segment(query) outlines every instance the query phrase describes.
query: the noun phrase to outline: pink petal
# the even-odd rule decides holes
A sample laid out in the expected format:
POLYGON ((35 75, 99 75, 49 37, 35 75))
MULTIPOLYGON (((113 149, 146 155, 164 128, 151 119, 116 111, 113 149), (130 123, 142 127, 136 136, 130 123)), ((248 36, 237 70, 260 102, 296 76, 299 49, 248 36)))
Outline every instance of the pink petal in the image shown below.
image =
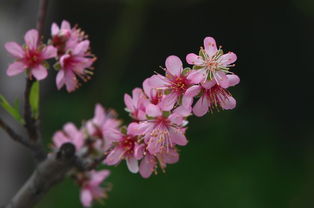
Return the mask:
POLYGON ((144 155, 145 147, 145 146, 146 145, 142 144, 135 143, 134 152, 134 158, 138 160, 142 159, 144 155))
POLYGON ((98 104, 96 104, 94 115, 93 121, 96 125, 100 126, 104 123, 105 119, 105 111, 102 105, 98 104))
POLYGON ((186 58, 187 63, 191 65, 199 65, 197 66, 202 65, 204 64, 204 62, 203 58, 193 53, 191 53, 187 55, 186 58))
POLYGON ((161 109, 161 110, 165 111, 169 111, 173 109, 174 104, 176 103, 178 98, 177 94, 173 93, 169 93, 171 94, 166 95, 164 99, 162 99, 160 103, 159 104, 159 105, 161 109))
POLYGON ((140 174, 143 178, 149 178, 153 172, 156 165, 156 161, 153 156, 149 155, 146 155, 142 161, 141 162, 139 170, 140 174))
POLYGON ((223 97, 225 96, 221 97, 220 102, 219 102, 221 107, 226 110, 230 110, 235 108, 236 106, 236 100, 231 96, 223 97))
POLYGON ((198 117, 200 117, 204 115, 208 112, 209 104, 207 97, 204 94, 196 103, 193 108, 193 113, 198 117))
POLYGON ((152 75, 154 76, 150 77, 148 82, 151 87, 154 88, 164 88, 168 83, 164 80, 167 80, 167 78, 161 75, 152 75))
POLYGON ((217 48, 215 39, 211 37, 206 37, 204 40, 204 47, 206 52, 209 57, 211 57, 217 52, 217 48))
POLYGON ((5 47, 8 52, 12 55, 17 58, 23 58, 24 56, 24 51, 22 47, 18 44, 15 42, 7 42, 6 44, 5 42, 5 47))
POLYGON ((72 71, 68 70, 65 73, 65 80, 66 88, 68 92, 73 92, 77 87, 78 82, 76 77, 74 73, 72 71))
POLYGON ((124 102, 127 108, 130 112, 134 112, 136 110, 133 104, 133 101, 130 95, 126 94, 124 94, 124 102))
POLYGON ((44 66, 40 64, 40 65, 37 66, 31 69, 31 72, 34 77, 38 80, 42 80, 46 78, 48 74, 47 70, 44 66))
POLYGON ((168 118, 171 122, 178 125, 182 125, 183 121, 184 121, 183 116, 181 113, 184 113, 182 114, 187 113, 182 111, 184 110, 180 110, 180 107, 182 108, 181 106, 175 110, 175 112, 171 114, 168 118))
POLYGON ((8 76, 13 76, 21 73, 24 72, 27 67, 24 63, 20 62, 15 62, 11 64, 10 64, 8 68, 6 73, 7 73, 8 76))
POLYGON ((92 194, 89 189, 87 189, 83 188, 81 191, 80 197, 81 203, 82 203, 84 207, 90 207, 92 204, 93 197, 92 194))
POLYGON ((206 77, 206 75, 205 71, 200 69, 201 70, 191 70, 188 75, 187 78, 192 84, 199 84, 199 83, 204 81, 206 77))
MULTIPOLYGON (((191 103, 190 106, 184 106, 182 105, 176 108, 173 112, 176 114, 180 115, 182 117, 186 117, 190 115, 192 110, 191 107, 191 103)), ((181 120, 180 125, 182 124, 183 118, 182 121, 181 120)))
POLYGON ((27 32, 24 37, 25 42, 28 48, 29 47, 31 49, 36 49, 38 45, 38 39, 39 39, 38 35, 38 31, 34 29, 32 29, 28 31, 27 32))
POLYGON ((146 108, 146 114, 149 116, 153 117, 157 117, 162 115, 162 113, 159 108, 159 107, 153 104, 149 104, 146 108))
POLYGON ((60 90, 64 84, 65 83, 64 76, 64 70, 60 70, 57 74, 56 79, 56 84, 58 89, 60 90))
POLYGON ((126 159, 127 165, 127 166, 130 172, 135 173, 137 173, 139 170, 138 161, 133 157, 129 157, 126 159))
POLYGON ((59 28, 57 24, 55 23, 53 23, 51 27, 51 32, 52 36, 58 35, 59 31, 59 28))
POLYGON ((53 58, 57 56, 57 49, 54 47, 50 45, 46 47, 42 50, 42 58, 44 59, 48 59, 53 58))
POLYGON ((193 97, 197 96, 200 92, 201 90, 201 86, 197 85, 194 85, 187 89, 184 95, 184 96, 193 97))
POLYGON ((110 165, 108 166, 115 165, 120 162, 125 152, 125 150, 119 147, 115 147, 108 155, 106 159, 105 160, 105 164, 110 165))
POLYGON ((127 134, 130 135, 139 135, 140 131, 139 126, 139 124, 135 122, 133 122, 129 124, 127 130, 127 134))
POLYGON ((231 74, 233 75, 227 75, 227 76, 229 83, 229 88, 231 86, 235 86, 235 85, 239 84, 240 80, 240 79, 237 75, 231 74))
POLYGON ((173 143, 174 143, 181 146, 185 146, 188 142, 184 134, 180 131, 179 130, 172 127, 170 127, 169 130, 170 137, 173 143))
POLYGON ((143 98, 143 92, 141 88, 135 88, 134 90, 133 88, 132 95, 134 102, 135 103, 137 104, 140 99, 143 98))
POLYGON ((204 87, 206 89, 210 89, 211 88, 217 84, 215 80, 211 80, 209 81, 204 82, 206 83, 202 83, 202 87, 204 87))
POLYGON ((94 186, 98 186, 99 185, 110 175, 110 171, 108 170, 103 170, 99 171, 91 171, 91 174, 90 185, 94 186))
POLYGON ((53 142, 56 147, 59 148, 65 143, 69 142, 69 139, 62 133, 64 132, 59 131, 55 133, 53 137, 53 142))
POLYGON ((164 162, 168 164, 172 164, 177 163, 179 159, 179 155, 177 151, 173 149, 171 149, 167 152, 166 152, 162 155, 163 161, 164 162))
POLYGON ((67 123, 63 126, 65 127, 63 128, 67 135, 72 136, 70 137, 75 137, 77 135, 78 131, 76 127, 73 123, 67 123))
POLYGON ((168 72, 172 75, 176 76, 180 76, 182 72, 183 68, 183 66, 182 62, 179 57, 175 56, 171 55, 173 56, 169 56, 166 60, 165 64, 167 71, 168 72))
POLYGON ((73 54, 76 55, 84 55, 89 48, 89 46, 90 42, 87 40, 85 40, 81 42, 73 49, 73 54))
POLYGON ((63 20, 61 24, 61 29, 64 30, 71 30, 71 27, 69 22, 65 20, 63 20))
POLYGON ((221 86, 223 88, 228 88, 229 86, 229 81, 225 73, 221 71, 217 71, 219 72, 214 73, 214 77, 217 83, 217 85, 221 86))
POLYGON ((237 58, 236 54, 232 52, 228 52, 228 53, 221 56, 219 60, 220 63, 224 66, 230 65, 230 64, 234 63, 237 59, 237 58))

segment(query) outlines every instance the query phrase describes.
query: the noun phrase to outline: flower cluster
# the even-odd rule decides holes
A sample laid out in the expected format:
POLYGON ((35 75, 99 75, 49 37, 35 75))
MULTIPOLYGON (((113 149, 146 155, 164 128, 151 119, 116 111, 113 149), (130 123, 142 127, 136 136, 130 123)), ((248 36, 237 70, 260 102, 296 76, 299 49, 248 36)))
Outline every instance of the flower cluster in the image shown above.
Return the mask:
POLYGON ((83 31, 76 27, 71 28, 70 24, 65 19, 62 23, 60 28, 54 23, 52 24, 51 31, 52 38, 48 42, 47 44, 43 44, 37 30, 33 29, 27 31, 24 37, 25 44, 22 46, 15 42, 9 42, 5 44, 5 49, 17 60, 8 66, 7 73, 8 76, 13 76, 25 72, 29 79, 35 78, 37 80, 42 80, 46 78, 48 74, 47 70, 49 67, 47 60, 54 58, 56 62, 54 64, 55 68, 58 72, 56 78, 57 89, 61 89, 65 85, 68 92, 72 92, 79 86, 78 77, 84 81, 88 80, 92 72, 92 65, 96 59, 90 51, 90 43, 83 31))
MULTIPOLYGON (((144 178, 150 177, 152 173, 156 173, 159 167, 163 172, 167 165, 175 163, 179 160, 178 146, 186 146, 188 141, 185 135, 188 122, 188 117, 194 115, 200 117, 211 111, 223 109, 232 109, 237 105, 228 88, 239 83, 239 77, 233 73, 229 71, 236 59, 236 55, 231 52, 224 54, 221 48, 217 48, 215 40, 210 37, 206 37, 198 55, 191 53, 186 56, 186 61, 193 66, 184 68, 179 57, 173 55, 168 57, 165 62, 164 74, 156 74, 144 80, 142 88, 135 88, 130 95, 125 93, 124 98, 126 109, 133 121, 127 125, 123 125, 114 111, 106 111, 100 104, 96 105, 93 118, 83 123, 82 127, 78 130, 73 123, 65 124, 63 130, 56 132, 53 138, 55 151, 65 143, 73 143, 76 148, 78 157, 84 160, 92 161, 92 164, 102 163, 109 166, 117 165, 125 159, 129 172, 138 173, 144 178)), ((87 171, 77 170, 74 174, 81 189, 81 200, 83 205, 89 207, 94 199, 100 199, 107 196, 105 192, 109 189, 99 187, 109 174, 108 170, 94 171, 87 171)), ((72 44, 77 46, 83 43, 75 44, 72 39, 67 25, 62 25, 60 29, 53 25, 54 45, 58 50, 60 65, 64 56, 72 56, 77 53, 63 53, 68 51, 72 44), (71 41, 64 45, 65 40, 71 41)), ((61 71, 58 73, 67 73, 61 71)))

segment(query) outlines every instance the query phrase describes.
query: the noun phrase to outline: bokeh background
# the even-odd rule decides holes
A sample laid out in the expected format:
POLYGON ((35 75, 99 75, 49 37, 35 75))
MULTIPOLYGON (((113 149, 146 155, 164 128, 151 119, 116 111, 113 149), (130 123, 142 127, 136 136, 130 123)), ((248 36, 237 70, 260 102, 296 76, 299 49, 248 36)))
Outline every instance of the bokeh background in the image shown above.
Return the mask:
MULTIPOLYGON (((77 24, 87 32, 92 42, 92 48, 98 59, 95 65, 95 75, 77 91, 71 94, 56 90, 53 76, 43 83, 42 98, 42 126, 45 142, 49 144, 52 134, 66 122, 72 121, 79 125, 82 120, 92 117, 95 103, 101 103, 108 108, 114 108, 124 121, 128 121, 128 114, 124 112, 123 95, 130 92, 135 87, 140 87, 144 79, 160 69, 166 57, 175 53, 184 60, 186 53, 198 51, 205 36, 213 36, 226 51, 234 51, 238 56, 237 66, 232 70, 241 77, 241 84, 230 90, 239 104, 235 110, 216 113, 200 118, 191 118, 187 134, 190 141, 188 146, 181 148, 180 162, 169 166, 165 174, 161 173, 146 180, 137 175, 129 173, 125 164, 114 167, 108 181, 113 185, 107 201, 93 207, 182 208, 189 207, 208 208, 314 208, 314 171, 313 88, 314 2, 310 0, 265 0, 261 1, 229 0, 220 1, 209 0, 55 0, 50 2, 45 34, 49 34, 50 24, 54 22, 60 23, 64 18, 73 24, 77 24)), ((38 4, 38 0, 1 0, 0 17, 0 93, 6 96, 11 101, 22 96, 24 85, 23 77, 6 78, 5 72, 8 63, 12 61, 2 46, 7 41, 21 41, 26 30, 35 27, 38 4)), ((12 141, 0 130, 0 205, 6 203, 30 175, 34 166, 30 153, 18 144, 12 141)), ((67 180, 52 189, 37 208, 69 208, 80 207, 78 187, 71 180, 67 180)), ((5 117, 11 124, 15 123, 1 110, 1 117, 5 117)))

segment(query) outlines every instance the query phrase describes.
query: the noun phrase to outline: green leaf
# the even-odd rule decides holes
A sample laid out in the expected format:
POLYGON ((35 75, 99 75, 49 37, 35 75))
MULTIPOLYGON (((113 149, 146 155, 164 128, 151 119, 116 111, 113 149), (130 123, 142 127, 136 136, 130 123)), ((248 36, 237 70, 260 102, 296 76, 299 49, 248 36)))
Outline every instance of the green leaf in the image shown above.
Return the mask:
POLYGON ((34 82, 31 88, 31 90, 29 100, 32 112, 32 114, 33 118, 38 119, 39 115, 39 96, 40 92, 39 83, 37 80, 36 82, 34 82))
POLYGON ((1 95, 0 96, 0 105, 15 119, 23 125, 24 125, 25 121, 24 120, 20 114, 19 111, 19 107, 17 103, 16 105, 17 101, 14 106, 11 106, 9 102, 1 95))

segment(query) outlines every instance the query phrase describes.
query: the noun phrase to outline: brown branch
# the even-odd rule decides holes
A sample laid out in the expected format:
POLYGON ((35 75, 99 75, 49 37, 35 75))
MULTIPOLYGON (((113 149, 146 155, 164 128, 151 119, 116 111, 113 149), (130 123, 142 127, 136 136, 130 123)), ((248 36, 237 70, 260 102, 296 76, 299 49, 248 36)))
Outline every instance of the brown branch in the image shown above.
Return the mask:
POLYGON ((24 185, 13 198, 4 208, 30 208, 37 204, 43 196, 52 186, 62 181, 68 172, 74 167, 75 163, 75 146, 71 143, 66 143, 61 146, 58 152, 52 153, 48 156, 46 160, 41 163, 36 169, 31 176, 24 185))

